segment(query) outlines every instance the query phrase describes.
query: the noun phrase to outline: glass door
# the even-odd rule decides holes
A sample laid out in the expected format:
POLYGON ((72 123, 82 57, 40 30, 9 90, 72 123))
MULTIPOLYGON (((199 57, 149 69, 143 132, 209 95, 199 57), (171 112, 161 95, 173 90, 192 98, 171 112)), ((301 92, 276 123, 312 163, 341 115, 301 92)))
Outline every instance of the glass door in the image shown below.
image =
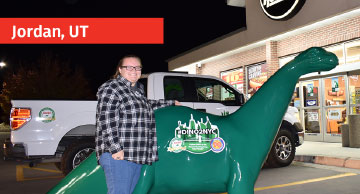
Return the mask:
POLYGON ((314 80, 304 81, 300 83, 300 93, 302 94, 301 115, 303 115, 303 126, 305 130, 305 140, 310 141, 323 141, 321 115, 321 96, 319 88, 320 88, 320 82, 319 78, 314 80))
POLYGON ((341 134, 340 125, 345 123, 346 119, 347 111, 347 92, 346 87, 347 83, 346 76, 336 76, 323 79, 323 94, 324 99, 323 114, 324 122, 323 120, 324 130, 324 141, 329 142, 341 142, 341 134))

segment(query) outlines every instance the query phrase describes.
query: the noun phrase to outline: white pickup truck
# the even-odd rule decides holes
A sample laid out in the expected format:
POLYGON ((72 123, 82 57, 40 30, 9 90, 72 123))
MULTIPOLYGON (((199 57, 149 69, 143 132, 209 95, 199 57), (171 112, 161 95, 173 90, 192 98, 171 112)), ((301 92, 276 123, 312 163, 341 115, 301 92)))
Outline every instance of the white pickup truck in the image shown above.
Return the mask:
MULTIPOLYGON (((12 110, 10 118, 11 128, 11 136, 10 141, 5 142, 4 147, 5 156, 11 156, 28 160, 32 163, 45 162, 53 162, 66 174, 81 163, 94 149, 95 121, 96 101, 61 101, 39 100, 12 100, 12 110)), ((193 75, 178 73, 153 73, 138 80, 144 84, 148 99, 167 99, 171 100, 176 99, 184 106, 218 115, 225 115, 233 112, 243 105, 244 101, 244 95, 222 80, 211 76, 193 75)), ((268 158, 267 163, 273 166, 285 166, 291 163, 295 154, 295 147, 301 145, 303 138, 303 130, 298 120, 295 116, 297 109, 291 106, 285 116, 268 158)))

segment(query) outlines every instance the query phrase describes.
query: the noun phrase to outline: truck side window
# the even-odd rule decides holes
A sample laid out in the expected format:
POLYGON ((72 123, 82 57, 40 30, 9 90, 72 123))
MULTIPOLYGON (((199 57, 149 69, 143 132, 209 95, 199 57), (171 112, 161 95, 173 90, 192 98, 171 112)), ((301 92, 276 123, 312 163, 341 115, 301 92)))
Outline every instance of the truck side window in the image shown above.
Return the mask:
POLYGON ((186 101, 185 99, 184 82, 180 77, 165 76, 164 79, 164 94, 165 100, 171 100, 186 101))
POLYGON ((219 103, 223 104, 227 106, 240 106, 240 101, 239 96, 235 90, 234 90, 228 86, 216 80, 206 79, 200 78, 196 78, 195 80, 195 84, 197 99, 198 102, 217 103, 219 103))

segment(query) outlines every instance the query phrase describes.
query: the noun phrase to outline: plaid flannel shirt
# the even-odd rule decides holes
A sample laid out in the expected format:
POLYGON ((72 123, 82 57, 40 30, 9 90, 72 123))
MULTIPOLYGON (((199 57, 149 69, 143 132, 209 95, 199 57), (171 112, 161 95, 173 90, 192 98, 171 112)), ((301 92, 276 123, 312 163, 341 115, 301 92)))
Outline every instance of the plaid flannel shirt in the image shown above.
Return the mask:
POLYGON ((95 138, 97 159, 99 159, 102 153, 107 152, 114 154, 124 149, 124 160, 131 161, 140 164, 149 164, 149 165, 158 160, 157 143, 156 130, 154 114, 155 109, 167 106, 174 105, 174 100, 148 100, 144 94, 143 84, 137 83, 138 90, 136 91, 131 90, 131 82, 119 75, 117 79, 113 79, 108 81, 99 87, 97 94, 98 102, 96 116, 96 134, 95 138))

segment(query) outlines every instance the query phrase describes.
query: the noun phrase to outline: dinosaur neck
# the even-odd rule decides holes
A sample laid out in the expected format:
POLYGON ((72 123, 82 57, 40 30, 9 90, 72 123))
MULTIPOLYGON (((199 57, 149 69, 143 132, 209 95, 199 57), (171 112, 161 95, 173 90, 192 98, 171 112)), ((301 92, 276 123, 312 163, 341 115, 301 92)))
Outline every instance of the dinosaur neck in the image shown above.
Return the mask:
POLYGON ((272 134, 277 131, 278 128, 290 102, 296 84, 299 77, 305 72, 299 72, 296 67, 295 63, 290 62, 273 75, 256 93, 245 105, 232 115, 234 117, 240 117, 244 116, 244 114, 248 115, 247 118, 251 118, 251 122, 254 127, 252 127, 252 132, 257 132, 258 129, 262 133, 266 130, 272 134), (257 124, 269 127, 255 127, 257 124))

